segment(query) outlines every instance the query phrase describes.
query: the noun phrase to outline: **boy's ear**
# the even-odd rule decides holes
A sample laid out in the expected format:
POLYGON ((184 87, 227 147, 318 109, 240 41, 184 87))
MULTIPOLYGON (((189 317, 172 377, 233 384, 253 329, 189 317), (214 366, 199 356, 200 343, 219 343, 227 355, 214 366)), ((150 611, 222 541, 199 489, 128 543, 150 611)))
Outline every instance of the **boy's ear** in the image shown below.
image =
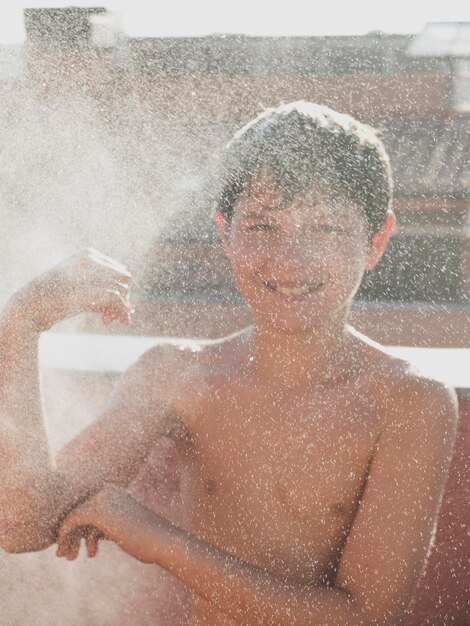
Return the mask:
POLYGON ((380 260, 384 253, 388 245, 390 239, 396 228, 396 219, 393 211, 388 211, 385 222, 379 231, 374 236, 371 242, 369 251, 367 255, 365 269, 370 270, 374 268, 380 260))
POLYGON ((226 253, 229 259, 231 259, 231 250, 229 242, 227 236, 227 222, 222 213, 218 209, 215 212, 215 219, 218 230, 220 234, 223 246, 226 253))

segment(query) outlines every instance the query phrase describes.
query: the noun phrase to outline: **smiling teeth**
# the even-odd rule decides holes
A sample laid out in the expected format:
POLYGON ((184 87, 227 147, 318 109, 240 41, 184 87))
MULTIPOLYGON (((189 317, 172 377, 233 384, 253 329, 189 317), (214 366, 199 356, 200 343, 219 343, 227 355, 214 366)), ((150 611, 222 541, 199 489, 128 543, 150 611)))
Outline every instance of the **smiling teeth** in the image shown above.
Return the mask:
POLYGON ((310 289, 308 285, 304 285, 299 287, 291 288, 276 286, 276 290, 286 295, 290 295, 294 296, 301 295, 308 293, 310 289))

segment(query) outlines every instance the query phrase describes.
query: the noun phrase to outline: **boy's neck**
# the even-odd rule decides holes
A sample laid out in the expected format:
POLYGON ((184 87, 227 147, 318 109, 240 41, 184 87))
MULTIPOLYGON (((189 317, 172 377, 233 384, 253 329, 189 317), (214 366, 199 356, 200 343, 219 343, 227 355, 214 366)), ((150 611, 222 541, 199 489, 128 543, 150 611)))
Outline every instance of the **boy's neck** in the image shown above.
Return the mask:
POLYGON ((311 383, 329 383, 345 375, 350 369, 352 356, 351 351, 354 341, 348 329, 346 321, 347 315, 342 314, 335 319, 330 318, 311 329, 295 332, 291 332, 261 323, 255 325, 251 339, 251 370, 254 375, 263 380, 274 382, 289 386, 294 386, 311 383))

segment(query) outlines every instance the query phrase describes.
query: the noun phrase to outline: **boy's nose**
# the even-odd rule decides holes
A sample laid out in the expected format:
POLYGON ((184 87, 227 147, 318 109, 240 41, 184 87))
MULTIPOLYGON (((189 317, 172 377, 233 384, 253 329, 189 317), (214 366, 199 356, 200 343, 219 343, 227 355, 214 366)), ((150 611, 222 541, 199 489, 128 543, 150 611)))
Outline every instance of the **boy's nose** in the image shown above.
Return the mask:
POLYGON ((275 266, 281 270, 291 273, 299 270, 311 263, 315 256, 314 250, 307 249, 306 243, 298 233, 288 235, 284 236, 279 242, 279 244, 276 248, 275 259, 275 266))

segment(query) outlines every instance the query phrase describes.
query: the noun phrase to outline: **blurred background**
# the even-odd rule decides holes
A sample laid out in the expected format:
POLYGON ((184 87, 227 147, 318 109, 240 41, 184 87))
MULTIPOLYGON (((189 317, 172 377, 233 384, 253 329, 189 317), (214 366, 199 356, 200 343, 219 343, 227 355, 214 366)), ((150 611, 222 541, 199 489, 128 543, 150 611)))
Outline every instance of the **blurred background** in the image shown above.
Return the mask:
MULTIPOLYGON (((3 8, 0 54, 0 85, 2 104, 0 115, 0 208, 6 235, 0 256, 9 271, 4 274, 0 295, 4 299, 29 277, 83 245, 91 245, 126 262, 135 273, 136 333, 217 336, 229 332, 248 319, 235 289, 213 225, 213 190, 220 150, 235 130, 266 107, 301 98, 316 101, 353 115, 379 129, 391 158, 395 181, 395 206, 399 225, 384 260, 362 285, 355 308, 355 323, 377 339, 391 344, 465 346, 469 341, 470 245, 470 22, 424 21, 432 6, 420 16, 396 5, 386 10, 367 4, 317 10, 294 2, 289 10, 239 2, 226 13, 213 2, 189 8, 176 4, 161 14, 146 3, 124 3, 104 6, 3 8)), ((434 6, 436 19, 453 12, 457 18, 466 12, 447 2, 445 7, 434 6)))
MULTIPOLYGON (((125 262, 134 274, 135 325, 124 330, 116 324, 105 331, 96 319, 85 316, 63 324, 48 343, 51 366, 43 371, 51 439, 55 450, 91 419, 131 357, 124 347, 117 356, 91 336, 131 334, 137 341, 147 337, 218 337, 249 324, 250 315, 236 291, 212 219, 218 158, 231 134, 266 107, 298 99, 312 100, 350 114, 380 130, 393 167, 398 226, 383 261, 365 280, 353 305, 352 320, 358 329, 388 345, 449 350, 444 367, 462 380, 468 377, 468 348, 470 344, 470 9, 465 2, 428 2, 420 8, 402 0, 389 5, 364 1, 323 4, 293 0, 278 7, 266 2, 172 2, 170 6, 125 0, 101 4, 14 2, 0 8, 0 206, 2 228, 0 305, 27 280, 82 246, 92 246, 125 262), (73 363, 69 331, 84 333, 79 341, 93 363, 103 357, 110 367, 73 363)), ((52 549, 41 555, 0 556, 0 624, 183 624, 184 614, 176 608, 181 592, 162 572, 133 563, 113 546, 106 546, 96 562, 58 563, 52 549)), ((469 625, 468 510, 461 506, 468 497, 468 439, 470 407, 470 380, 459 384, 462 420, 459 440, 433 558, 409 624, 469 625)), ((177 489, 155 452, 134 487, 146 502, 171 515, 177 504, 177 489)), ((444 352, 433 352, 434 361, 442 361, 444 352)))

